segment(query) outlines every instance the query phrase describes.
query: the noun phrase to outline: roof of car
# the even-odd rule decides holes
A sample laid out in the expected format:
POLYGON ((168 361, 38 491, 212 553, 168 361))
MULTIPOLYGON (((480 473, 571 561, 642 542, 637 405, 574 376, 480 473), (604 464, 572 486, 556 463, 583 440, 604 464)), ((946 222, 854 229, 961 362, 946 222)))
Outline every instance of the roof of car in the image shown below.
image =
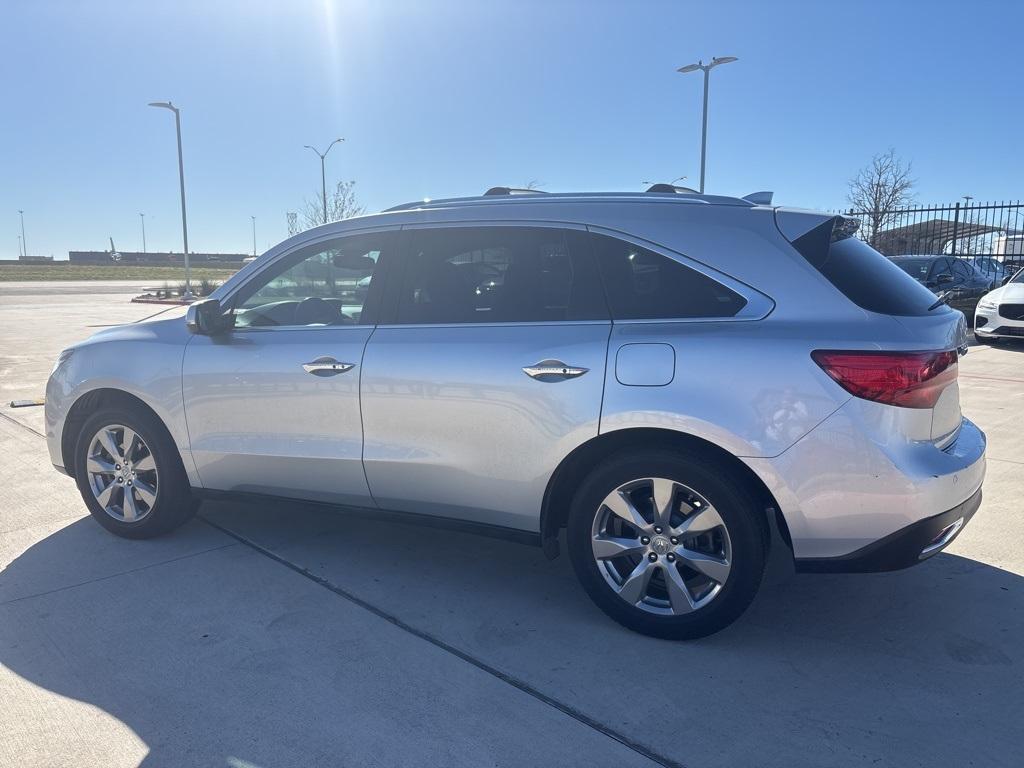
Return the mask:
POLYGON ((584 192, 552 193, 530 190, 513 190, 506 193, 494 193, 477 196, 450 198, 434 200, 430 199, 408 202, 386 209, 385 213, 391 212, 485 205, 490 206, 503 206, 507 205, 576 203, 594 201, 631 202, 662 202, 684 204, 720 205, 753 207, 759 203, 747 199, 728 196, 683 192, 584 192))

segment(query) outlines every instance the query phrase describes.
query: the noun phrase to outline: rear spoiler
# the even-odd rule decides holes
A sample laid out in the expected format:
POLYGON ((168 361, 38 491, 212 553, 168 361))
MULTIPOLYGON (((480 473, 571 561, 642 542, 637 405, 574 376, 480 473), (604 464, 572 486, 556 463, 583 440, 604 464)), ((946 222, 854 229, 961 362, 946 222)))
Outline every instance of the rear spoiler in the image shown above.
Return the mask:
POLYGON ((859 230, 860 221, 856 218, 799 211, 777 211, 776 222, 780 231, 793 246, 798 251, 812 264, 819 269, 827 259, 831 244, 852 237, 859 230))

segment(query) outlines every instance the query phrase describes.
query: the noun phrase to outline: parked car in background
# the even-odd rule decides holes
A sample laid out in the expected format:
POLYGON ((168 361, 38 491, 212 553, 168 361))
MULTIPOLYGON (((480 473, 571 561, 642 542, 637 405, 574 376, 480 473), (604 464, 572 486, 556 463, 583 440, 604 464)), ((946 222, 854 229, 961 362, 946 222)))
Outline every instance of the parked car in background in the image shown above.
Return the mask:
POLYGON ((905 272, 938 296, 943 295, 950 306, 963 312, 966 317, 973 317, 975 308, 981 297, 993 288, 993 281, 974 268, 970 262, 952 256, 922 255, 918 256, 900 256, 890 257, 893 262, 905 272))
POLYGON ((992 257, 982 256, 965 256, 960 258, 968 263, 992 283, 991 288, 996 288, 1003 284, 1007 277, 1011 276, 1016 270, 1008 269, 1003 263, 992 257))
MULTIPOLYGON (((186 315, 108 329, 62 352, 47 383, 45 421, 51 463, 74 478, 92 516, 114 535, 142 539, 166 533, 188 519, 200 499, 252 494, 359 508, 380 519, 380 558, 393 556, 388 521, 412 519, 539 544, 553 558, 563 540, 583 588, 606 614, 634 630, 666 638, 694 638, 717 631, 739 617, 759 590, 774 526, 799 571, 862 572, 904 569, 948 546, 979 507, 985 470, 985 435, 960 413, 957 354, 966 346, 966 320, 858 238, 853 218, 774 207, 765 192, 745 198, 677 193, 516 194, 499 187, 479 197, 405 204, 378 215, 351 218, 300 233, 245 267, 186 315)), ((471 556, 449 564, 460 569, 475 567, 471 556)))
POLYGON ((1024 269, 1021 269, 1001 286, 982 297, 977 306, 975 314, 975 337, 977 341, 990 343, 1002 338, 1024 338, 1024 269))

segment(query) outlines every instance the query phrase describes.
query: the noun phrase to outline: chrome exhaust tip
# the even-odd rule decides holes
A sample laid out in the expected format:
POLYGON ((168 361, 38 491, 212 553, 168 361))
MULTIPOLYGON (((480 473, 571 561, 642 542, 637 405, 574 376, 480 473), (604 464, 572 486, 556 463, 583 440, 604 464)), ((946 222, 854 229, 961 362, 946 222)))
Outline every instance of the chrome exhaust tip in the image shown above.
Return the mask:
POLYGON ((964 517, 960 517, 952 523, 941 530, 937 536, 923 549, 919 555, 919 560, 923 560, 940 551, 954 538, 963 526, 965 522, 964 517))

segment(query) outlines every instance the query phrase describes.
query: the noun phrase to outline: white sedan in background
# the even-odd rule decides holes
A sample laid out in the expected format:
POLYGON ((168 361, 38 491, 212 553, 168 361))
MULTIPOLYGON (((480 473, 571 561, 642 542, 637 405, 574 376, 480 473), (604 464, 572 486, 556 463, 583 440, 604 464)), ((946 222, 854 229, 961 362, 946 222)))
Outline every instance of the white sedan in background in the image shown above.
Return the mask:
POLYGON ((1024 338, 1024 269, 1020 269, 1003 285, 982 297, 977 306, 975 313, 975 337, 978 342, 991 342, 1003 338, 1024 338))

